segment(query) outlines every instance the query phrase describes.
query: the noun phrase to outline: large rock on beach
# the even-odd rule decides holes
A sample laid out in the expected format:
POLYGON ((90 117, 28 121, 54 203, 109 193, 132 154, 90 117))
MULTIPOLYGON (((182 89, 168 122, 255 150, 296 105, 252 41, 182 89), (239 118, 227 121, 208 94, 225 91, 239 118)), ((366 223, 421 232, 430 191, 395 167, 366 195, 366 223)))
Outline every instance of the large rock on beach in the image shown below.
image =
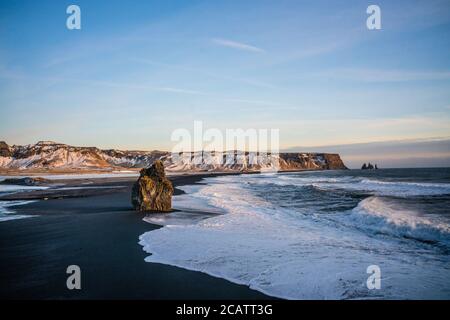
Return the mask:
POLYGON ((131 199, 133 207, 135 210, 143 212, 168 212, 172 209, 171 205, 173 192, 174 190, 171 181, 167 178, 165 174, 163 162, 159 160, 156 160, 151 167, 141 170, 139 179, 137 181, 133 186, 131 199))

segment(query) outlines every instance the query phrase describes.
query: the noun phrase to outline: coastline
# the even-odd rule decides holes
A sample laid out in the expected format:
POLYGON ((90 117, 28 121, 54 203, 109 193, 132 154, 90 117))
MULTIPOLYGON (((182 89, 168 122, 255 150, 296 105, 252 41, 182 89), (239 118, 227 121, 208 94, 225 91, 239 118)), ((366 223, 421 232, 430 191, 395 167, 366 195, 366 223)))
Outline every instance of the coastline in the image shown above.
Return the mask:
MULTIPOLYGON (((161 227, 144 221, 142 215, 132 210, 129 202, 130 190, 135 178, 119 178, 95 182, 95 186, 120 187, 107 189, 107 192, 93 189, 85 194, 56 196, 49 199, 26 204, 14 209, 19 213, 36 217, 0 222, 0 257, 9 264, 2 264, 0 272, 0 299, 273 299, 250 288, 202 273, 157 263, 149 263, 144 260, 148 255, 139 244, 139 236, 146 232, 161 227), (75 264, 81 267, 82 290, 71 290, 66 289, 66 267, 75 264)), ((183 193, 178 186, 200 183, 203 178, 222 174, 181 175, 170 176, 175 188, 175 195, 183 193)))

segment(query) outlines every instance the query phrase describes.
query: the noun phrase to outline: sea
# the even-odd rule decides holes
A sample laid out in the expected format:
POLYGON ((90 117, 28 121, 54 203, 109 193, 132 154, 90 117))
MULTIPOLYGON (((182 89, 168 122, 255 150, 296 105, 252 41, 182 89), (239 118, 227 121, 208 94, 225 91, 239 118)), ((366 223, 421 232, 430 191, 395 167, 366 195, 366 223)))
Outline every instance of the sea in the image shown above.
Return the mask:
POLYGON ((144 220, 164 226, 141 235, 139 242, 148 254, 146 261, 170 265, 201 272, 247 286, 270 296, 288 299, 450 299, 450 168, 432 168, 428 169, 391 169, 367 170, 315 171, 229 175, 207 178, 200 184, 181 187, 186 193, 174 197, 173 204, 177 214, 149 216, 144 220))

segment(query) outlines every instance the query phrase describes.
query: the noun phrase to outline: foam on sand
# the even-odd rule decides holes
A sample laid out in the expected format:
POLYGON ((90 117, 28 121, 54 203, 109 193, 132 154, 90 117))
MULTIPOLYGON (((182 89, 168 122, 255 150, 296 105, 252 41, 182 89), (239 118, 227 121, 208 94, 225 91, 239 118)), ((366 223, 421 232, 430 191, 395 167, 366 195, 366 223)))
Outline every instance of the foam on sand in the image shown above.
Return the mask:
POLYGON ((0 222, 1 222, 18 219, 28 218, 34 216, 26 215, 15 214, 15 211, 10 207, 13 207, 28 204, 36 201, 0 201, 0 222))
MULTIPOLYGON (((35 202, 34 200, 32 201, 0 201, 0 222, 18 219, 28 218, 33 216, 28 215, 16 214, 16 211, 11 208, 12 207, 23 205, 30 203, 35 202)), ((38 190, 44 190, 50 188, 43 186, 32 186, 12 185, 8 185, 0 185, 0 195, 12 194, 18 192, 38 190)))
POLYGON ((48 187, 38 186, 32 186, 12 185, 0 185, 0 194, 6 194, 24 191, 43 190, 48 189, 48 187))

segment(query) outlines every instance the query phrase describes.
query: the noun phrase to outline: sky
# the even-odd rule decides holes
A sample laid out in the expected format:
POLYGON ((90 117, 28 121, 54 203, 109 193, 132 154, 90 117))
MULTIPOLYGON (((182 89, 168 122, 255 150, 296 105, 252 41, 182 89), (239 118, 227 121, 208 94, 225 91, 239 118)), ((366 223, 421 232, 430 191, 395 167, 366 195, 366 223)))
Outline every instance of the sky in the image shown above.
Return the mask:
MULTIPOLYGON (((279 129, 281 149, 342 150, 341 146, 350 145, 354 149, 368 144, 373 148, 398 142, 409 147, 408 156, 397 157, 393 166, 410 165, 413 158, 434 158, 437 153, 423 150, 423 143, 439 141, 442 151, 434 165, 450 164, 450 1, 435 0, 421 1, 268 1, 262 0, 228 1, 159 1, 79 0, 63 1, 0 0, 0 139, 10 144, 28 144, 47 139, 73 145, 106 148, 152 150, 169 150, 174 144, 170 133, 179 128, 193 129, 194 121, 202 121, 205 128, 279 129), (70 30, 66 28, 67 6, 77 4, 81 10, 81 30, 70 30), (367 30, 367 6, 375 4, 381 8, 381 30, 367 30)), ((360 149, 354 165, 370 157, 366 147, 360 149)))

